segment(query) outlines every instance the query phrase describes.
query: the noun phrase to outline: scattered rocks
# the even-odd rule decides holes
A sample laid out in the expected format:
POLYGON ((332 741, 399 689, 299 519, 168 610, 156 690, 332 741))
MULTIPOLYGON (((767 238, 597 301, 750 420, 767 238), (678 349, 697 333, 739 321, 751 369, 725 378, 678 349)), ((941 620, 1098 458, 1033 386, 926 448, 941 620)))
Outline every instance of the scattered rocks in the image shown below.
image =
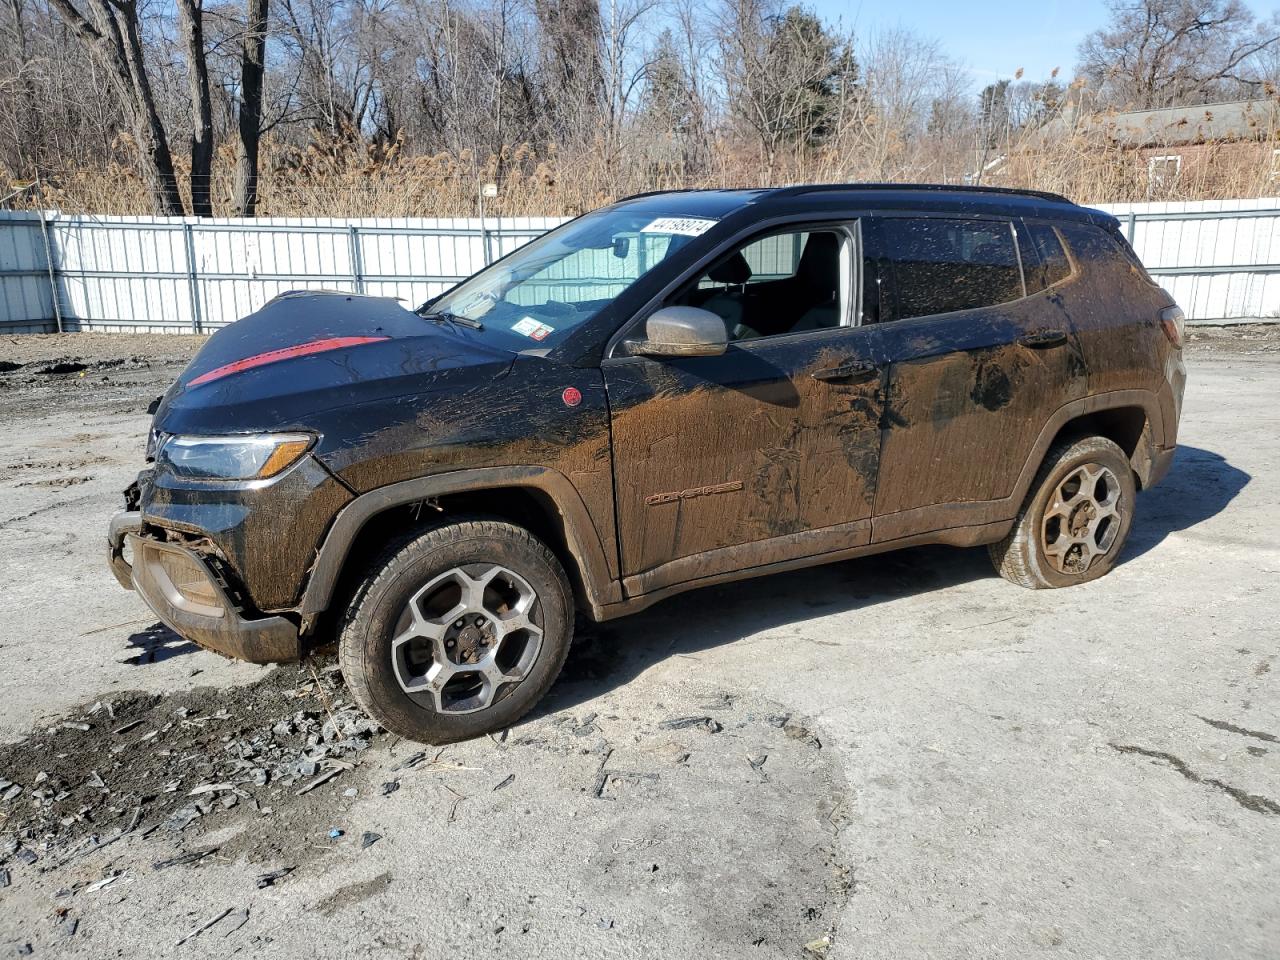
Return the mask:
POLYGON ((691 716, 670 719, 660 722, 659 727, 665 730, 679 730, 700 727, 712 734, 722 732, 723 726, 710 716, 691 716))
POLYGON ((257 684, 231 690, 198 689, 173 695, 125 694, 111 697, 16 744, 0 746, 0 814, 6 834, 27 841, 0 858, 28 867, 47 851, 57 864, 90 853, 131 833, 184 837, 210 829, 242 805, 263 816, 283 787, 296 796, 309 794, 350 770, 382 730, 345 698, 341 673, 331 666, 312 679, 309 666, 277 669, 257 684), (96 768, 85 771, 87 758, 92 758, 96 768))
POLYGON ((153 863, 153 869, 159 871, 170 867, 197 863, 217 852, 218 846, 205 849, 187 852, 153 863))
POLYGON ((256 879, 256 885, 258 889, 264 889, 275 885, 277 881, 285 877, 296 869, 294 866, 287 866, 259 875, 256 879))
POLYGON ((820 740, 808 726, 793 718, 787 718, 782 725, 783 732, 790 738, 807 744, 817 749, 821 749, 822 745, 820 740))
POLYGON ((45 375, 52 375, 76 373, 86 370, 87 364, 76 360, 65 359, 57 360, 35 367, 34 373, 45 375))
POLYGON ((177 833, 186 829, 190 824, 203 815, 202 811, 195 807, 185 807, 176 811, 165 821, 164 825, 167 830, 177 833))
POLYGON ((826 957, 830 949, 831 941, 829 936, 824 936, 808 942, 804 946, 805 955, 812 957, 822 958, 826 957))
POLYGON ((216 925, 223 919, 232 913, 234 908, 227 908, 201 925, 195 928, 176 942, 175 946, 180 946, 216 925))

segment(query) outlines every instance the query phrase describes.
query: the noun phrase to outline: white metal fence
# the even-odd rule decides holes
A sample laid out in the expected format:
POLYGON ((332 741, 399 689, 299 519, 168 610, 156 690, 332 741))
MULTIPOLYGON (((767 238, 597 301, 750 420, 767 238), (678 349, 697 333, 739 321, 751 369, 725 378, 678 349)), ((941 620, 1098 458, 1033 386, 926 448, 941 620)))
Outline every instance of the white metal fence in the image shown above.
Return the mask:
POLYGON ((401 297, 416 305, 561 222, 564 218, 474 219, 337 219, 289 218, 221 219, 67 216, 34 212, 0 212, 0 329, 25 331, 58 329, 117 331, 187 332, 215 330, 256 309, 278 292, 291 289, 327 288, 401 297))
POLYGON ((1280 320, 1280 198, 1099 205, 1120 219, 1125 233, 1153 277, 1167 289, 1192 321, 1280 320))
MULTIPOLYGON (((560 218, 446 219, 214 219, 68 216, 52 213, 0 211, 0 331, 80 330, 182 332, 214 330, 254 310, 281 290, 324 287, 400 297, 416 305, 564 220, 560 218)), ((1195 321, 1280 318, 1280 199, 1104 206, 1120 218, 1139 255, 1195 321)), ((600 281, 608 284, 611 270, 625 267, 603 256, 600 281)))

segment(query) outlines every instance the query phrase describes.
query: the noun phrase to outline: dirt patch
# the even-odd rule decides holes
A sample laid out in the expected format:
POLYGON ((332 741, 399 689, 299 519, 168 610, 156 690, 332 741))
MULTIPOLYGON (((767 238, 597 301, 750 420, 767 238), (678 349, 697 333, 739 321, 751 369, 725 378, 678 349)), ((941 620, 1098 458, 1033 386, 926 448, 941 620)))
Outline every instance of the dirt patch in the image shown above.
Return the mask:
POLYGON ((59 335, 28 335, 0 337, 0 417, 14 420, 34 414, 46 416, 53 411, 83 413, 93 416, 122 413, 143 413, 151 402, 166 390, 208 337, 117 334, 72 333, 59 335))
POLYGON ((369 880, 345 885, 315 904, 313 910, 322 915, 330 915, 347 906, 360 903, 386 892, 391 885, 392 879, 390 872, 385 872, 369 880))
POLYGON ((1210 354, 1234 357, 1238 356, 1273 355, 1280 353, 1280 323, 1264 324, 1247 324, 1218 327, 1196 326, 1189 327, 1186 332, 1187 353, 1192 356, 1210 354))
POLYGON ((0 853, 21 863, 59 866, 128 835, 158 836, 184 846, 198 844, 205 834, 234 820, 305 804, 305 795, 355 766, 355 758, 385 733, 342 698, 341 678, 333 664, 313 676, 308 668, 279 668, 255 685, 229 690, 202 688, 170 696, 127 693, 103 699, 16 744, 0 747, 0 835, 7 836, 0 853))
POLYGON ((65 945, 65 923, 48 918, 74 917, 76 956, 163 941, 146 923, 122 939, 120 912, 169 924, 167 932, 228 944, 228 950, 270 942, 281 913, 340 923, 352 906, 367 918, 406 902, 428 904, 463 918, 467 943, 553 930, 568 945, 617 936, 641 943, 665 936, 658 928, 737 950, 762 944, 795 956, 803 944, 830 936, 852 880, 836 856, 838 831, 848 822, 851 795, 809 721, 753 696, 686 686, 653 690, 658 699, 629 700, 626 688, 601 694, 592 681, 566 681, 551 694, 589 708, 547 714, 491 737, 434 749, 389 737, 349 705, 341 676, 331 663, 277 668, 253 686, 160 695, 127 693, 96 701, 0 751, 0 868, 6 883, 0 942, 65 945), (674 898, 683 906, 673 915, 660 905, 674 898))
POLYGON ((17 335, 0 337, 0 374, 29 364, 36 368, 61 362, 77 362, 87 366, 164 361, 186 362, 207 340, 207 336, 88 333, 17 335))

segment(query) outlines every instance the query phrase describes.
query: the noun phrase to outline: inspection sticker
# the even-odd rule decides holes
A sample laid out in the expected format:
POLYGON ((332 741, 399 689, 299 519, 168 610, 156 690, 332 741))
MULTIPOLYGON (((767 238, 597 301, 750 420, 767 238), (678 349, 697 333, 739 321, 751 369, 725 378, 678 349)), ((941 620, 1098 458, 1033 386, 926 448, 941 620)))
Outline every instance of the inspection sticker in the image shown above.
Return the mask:
POLYGON ((712 219, 696 218, 665 217, 656 219, 640 229, 640 233, 655 233, 683 235, 693 237, 699 236, 715 225, 719 221, 712 219))
POLYGON ((524 317, 514 324, 510 329, 536 341, 541 341, 554 331, 554 328, 531 317, 524 317))

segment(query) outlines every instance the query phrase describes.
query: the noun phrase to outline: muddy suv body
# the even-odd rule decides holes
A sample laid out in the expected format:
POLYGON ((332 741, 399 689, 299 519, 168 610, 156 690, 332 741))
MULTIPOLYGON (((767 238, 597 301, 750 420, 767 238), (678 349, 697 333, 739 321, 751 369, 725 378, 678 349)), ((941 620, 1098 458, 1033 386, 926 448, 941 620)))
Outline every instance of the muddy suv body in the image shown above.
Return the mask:
POLYGON ((1064 586, 1099 577, 1113 566, 1133 518, 1135 492, 1160 480, 1173 457, 1184 380, 1181 313, 1139 264, 1112 217, 1047 194, 928 187, 839 186, 652 194, 627 200, 567 223, 413 311, 390 299, 324 292, 289 292, 213 336, 158 404, 144 469, 109 531, 111 567, 177 633, 231 656, 262 662, 289 660, 337 638, 354 695, 386 726, 418 739, 445 740, 513 723, 553 682, 569 646, 575 612, 603 621, 701 585, 918 544, 988 545, 998 571, 1026 587, 1064 586))

